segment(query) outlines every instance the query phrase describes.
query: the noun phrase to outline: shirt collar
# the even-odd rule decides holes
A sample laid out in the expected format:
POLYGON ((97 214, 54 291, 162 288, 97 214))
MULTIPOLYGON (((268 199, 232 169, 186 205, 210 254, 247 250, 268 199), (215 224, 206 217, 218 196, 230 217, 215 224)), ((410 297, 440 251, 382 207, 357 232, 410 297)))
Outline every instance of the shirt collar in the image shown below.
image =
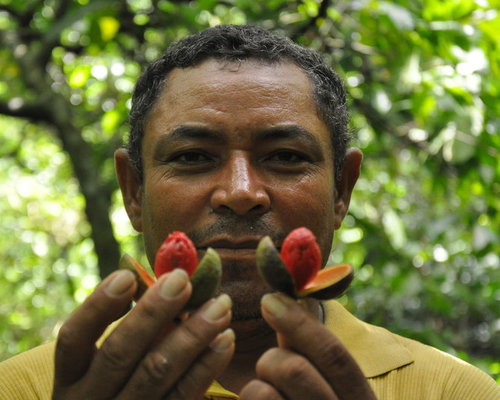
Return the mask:
POLYGON ((208 389, 205 394, 205 399, 213 400, 232 399, 238 399, 239 397, 238 395, 223 388, 223 386, 216 381, 213 381, 209 388, 208 389))
POLYGON ((349 351, 360 367, 366 378, 372 378, 386 373, 395 369, 411 363, 414 361, 411 354, 397 339, 397 337, 385 329, 368 324, 356 318, 350 313, 340 304, 337 301, 331 300, 323 303, 325 315, 324 325, 334 333, 349 351))

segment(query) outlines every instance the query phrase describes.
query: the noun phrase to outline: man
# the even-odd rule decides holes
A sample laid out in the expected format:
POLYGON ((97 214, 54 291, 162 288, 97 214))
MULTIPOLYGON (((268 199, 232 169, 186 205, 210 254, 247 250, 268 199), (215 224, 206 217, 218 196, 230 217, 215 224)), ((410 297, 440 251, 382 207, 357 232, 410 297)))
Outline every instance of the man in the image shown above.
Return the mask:
POLYGON ((306 225, 317 237, 325 261, 329 253, 334 230, 339 228, 348 208, 351 193, 360 171, 361 151, 348 148, 345 92, 339 79, 316 54, 259 28, 246 26, 220 26, 189 37, 172 46, 162 58, 151 65, 138 82, 132 103, 130 147, 116 151, 116 168, 127 212, 134 228, 143 234, 150 263, 164 238, 175 229, 188 232, 201 256, 208 246, 215 248, 223 260, 223 281, 220 295, 180 322, 176 320, 192 290, 185 272, 177 270, 159 279, 120 322, 111 324, 132 298, 137 287, 133 274, 123 270, 108 277, 62 327, 55 348, 55 368, 52 359, 53 344, 43 346, 0 365, 0 393, 8 398, 48 398, 53 391, 53 399, 201 399, 262 399, 500 399, 500 389, 490 377, 473 367, 436 350, 356 320, 335 301, 298 303, 280 294, 271 294, 255 270, 255 249, 260 238, 268 234, 279 248, 288 231, 306 225))

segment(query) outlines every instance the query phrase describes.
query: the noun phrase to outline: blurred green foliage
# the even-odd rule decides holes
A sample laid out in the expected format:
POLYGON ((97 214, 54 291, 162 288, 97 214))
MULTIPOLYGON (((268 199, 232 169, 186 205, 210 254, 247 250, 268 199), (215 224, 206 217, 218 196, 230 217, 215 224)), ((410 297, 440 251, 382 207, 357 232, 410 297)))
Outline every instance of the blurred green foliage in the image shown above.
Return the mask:
POLYGON ((108 201, 102 211, 112 221, 114 236, 122 249, 143 260, 141 240, 130 228, 114 179, 112 152, 126 138, 130 93, 143 65, 159 56, 169 43, 199 29, 223 23, 255 23, 287 35, 302 44, 318 49, 345 80, 351 98, 352 130, 365 156, 363 171, 343 228, 338 232, 330 262, 348 261, 355 266, 358 276, 343 302, 363 319, 430 344, 472 362, 498 379, 500 372, 500 162, 500 17, 498 0, 352 0, 254 1, 78 0, 0 0, 0 157, 0 252, 4 265, 0 283, 0 358, 5 358, 52 338, 68 313, 87 296, 105 272, 102 253, 95 252, 97 223, 89 218, 89 193, 105 191, 108 201), (77 137, 90 155, 78 160, 70 142, 77 137))

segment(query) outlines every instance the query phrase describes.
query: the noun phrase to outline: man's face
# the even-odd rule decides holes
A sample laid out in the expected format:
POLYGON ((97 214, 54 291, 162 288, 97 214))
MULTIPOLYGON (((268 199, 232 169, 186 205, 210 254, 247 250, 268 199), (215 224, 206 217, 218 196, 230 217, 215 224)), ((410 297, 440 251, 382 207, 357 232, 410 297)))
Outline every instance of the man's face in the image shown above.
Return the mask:
POLYGON ((292 62, 273 65, 252 61, 222 63, 215 60, 208 60, 193 68, 173 70, 168 76, 165 88, 147 119, 143 141, 144 178, 140 202, 140 217, 132 221, 136 229, 143 232, 148 258, 153 263, 155 253, 166 236, 174 230, 185 231, 193 240, 201 257, 208 246, 216 249, 223 260, 223 282, 221 290, 233 298, 235 319, 246 319, 259 317, 259 299, 268 289, 257 274, 255 263, 255 249, 259 240, 266 235, 271 236, 279 249, 283 238, 294 228, 306 225, 317 236, 325 261, 329 254, 334 228, 334 206, 335 198, 333 154, 329 131, 317 114, 310 79, 292 62))

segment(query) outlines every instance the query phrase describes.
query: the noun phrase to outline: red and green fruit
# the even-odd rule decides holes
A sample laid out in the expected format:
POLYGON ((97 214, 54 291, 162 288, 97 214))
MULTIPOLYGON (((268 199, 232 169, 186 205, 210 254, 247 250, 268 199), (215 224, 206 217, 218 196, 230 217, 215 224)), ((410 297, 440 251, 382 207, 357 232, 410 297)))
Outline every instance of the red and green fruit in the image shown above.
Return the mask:
MULTIPOLYGON (((177 268, 184 269, 190 278, 192 286, 192 294, 185 308, 192 309, 199 307, 214 295, 219 288, 222 274, 222 268, 220 258, 216 251, 211 248, 207 249, 205 254, 199 263, 195 246, 186 234, 179 231, 174 231, 164 241, 157 252, 154 265, 154 270, 156 278, 177 268)), ((138 261, 125 253, 120 260, 120 268, 131 270, 136 276, 138 283, 138 289, 135 296, 135 300, 139 299, 148 287, 152 286, 155 281, 138 261)))
POLYGON ((353 277, 352 267, 346 263, 322 269, 321 251, 313 233, 305 227, 294 229, 285 239, 279 254, 270 237, 264 237, 259 243, 256 256, 257 260, 257 267, 264 280, 274 289, 296 298, 309 297, 320 299, 327 299, 339 297, 349 285, 353 277))

